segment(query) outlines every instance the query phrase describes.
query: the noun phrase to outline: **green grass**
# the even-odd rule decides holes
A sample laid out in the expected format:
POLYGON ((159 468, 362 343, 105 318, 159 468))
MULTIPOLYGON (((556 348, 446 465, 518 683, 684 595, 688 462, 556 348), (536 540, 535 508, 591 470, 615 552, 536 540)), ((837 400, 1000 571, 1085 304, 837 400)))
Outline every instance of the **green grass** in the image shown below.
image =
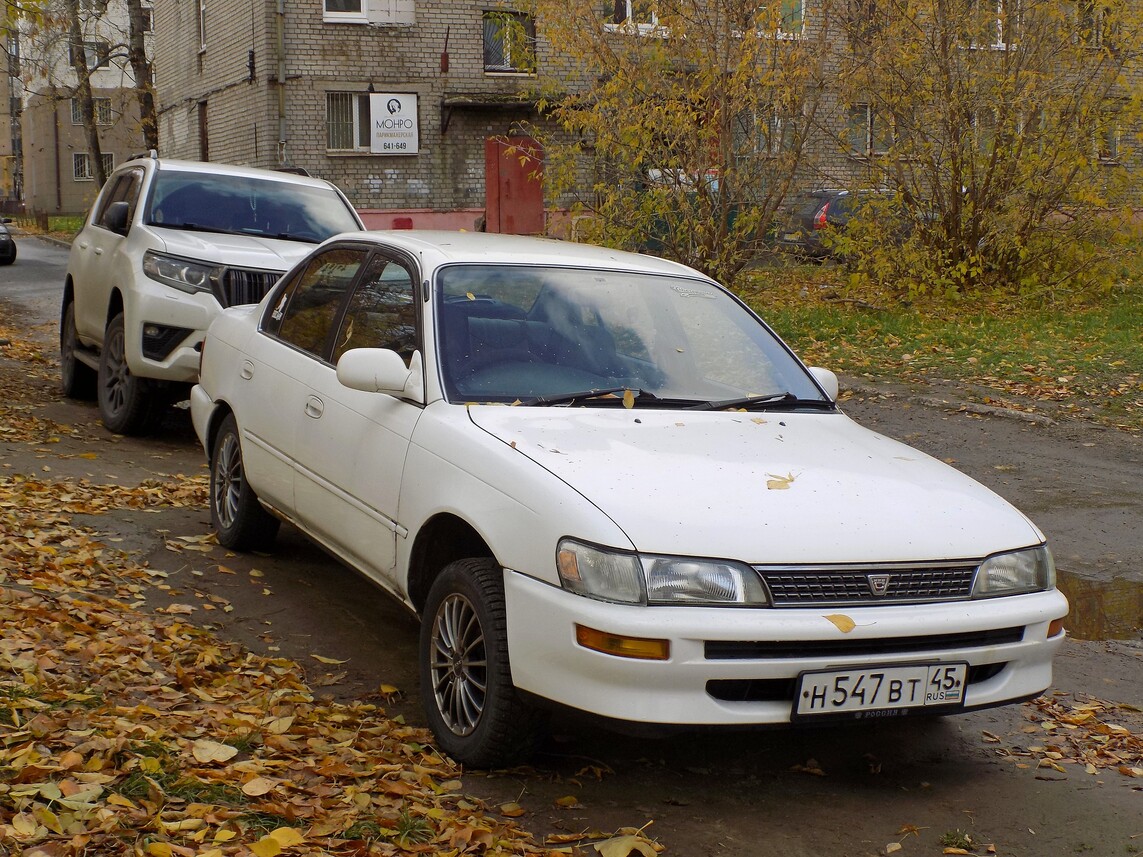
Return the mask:
POLYGON ((939 378, 962 382, 984 403, 1041 411, 1054 416, 1075 415, 1134 432, 1143 431, 1143 277, 1127 278, 1105 296, 1059 305, 981 297, 955 304, 903 307, 883 298, 841 299, 844 273, 836 267, 808 267, 757 271, 741 294, 807 362, 853 376, 925 383, 939 378))

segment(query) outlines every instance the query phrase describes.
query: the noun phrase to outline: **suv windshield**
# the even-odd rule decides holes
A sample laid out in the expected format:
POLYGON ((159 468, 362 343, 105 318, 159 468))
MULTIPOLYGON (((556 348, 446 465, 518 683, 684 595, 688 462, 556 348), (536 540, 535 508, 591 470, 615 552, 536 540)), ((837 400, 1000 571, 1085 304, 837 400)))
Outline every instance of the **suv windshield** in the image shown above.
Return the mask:
POLYGON ((769 406, 832 408, 801 365, 763 323, 725 290, 702 280, 636 273, 533 266, 457 265, 440 270, 436 284, 439 354, 446 394, 452 402, 483 401, 542 405, 565 404, 609 406, 619 402, 660 407, 722 406, 732 402, 744 408, 764 396, 769 406))
POLYGON ((360 227, 343 199, 331 188, 261 178, 196 172, 160 171, 156 176, 148 210, 143 214, 146 224, 168 228, 259 236, 316 243, 341 232, 357 231, 360 227))

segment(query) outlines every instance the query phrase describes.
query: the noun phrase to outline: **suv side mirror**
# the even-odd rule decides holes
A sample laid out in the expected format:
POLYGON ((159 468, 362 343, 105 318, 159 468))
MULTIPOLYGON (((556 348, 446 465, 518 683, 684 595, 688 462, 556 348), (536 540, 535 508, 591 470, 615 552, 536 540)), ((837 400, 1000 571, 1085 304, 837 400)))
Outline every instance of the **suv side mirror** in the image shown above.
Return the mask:
POLYGON ((121 235, 127 235, 130 216, 130 203, 126 201, 116 201, 109 205, 102 219, 102 225, 111 231, 121 235))

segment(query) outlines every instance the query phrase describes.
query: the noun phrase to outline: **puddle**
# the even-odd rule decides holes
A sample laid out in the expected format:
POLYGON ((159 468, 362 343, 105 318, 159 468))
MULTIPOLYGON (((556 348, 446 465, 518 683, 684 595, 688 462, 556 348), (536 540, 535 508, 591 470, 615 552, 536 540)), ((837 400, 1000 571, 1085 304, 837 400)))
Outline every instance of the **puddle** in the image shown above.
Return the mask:
POLYGON ((1071 603, 1071 610, 1064 623, 1070 636, 1085 640, 1143 639, 1143 583, 1116 577, 1110 581, 1099 581, 1059 571, 1057 585, 1071 603))

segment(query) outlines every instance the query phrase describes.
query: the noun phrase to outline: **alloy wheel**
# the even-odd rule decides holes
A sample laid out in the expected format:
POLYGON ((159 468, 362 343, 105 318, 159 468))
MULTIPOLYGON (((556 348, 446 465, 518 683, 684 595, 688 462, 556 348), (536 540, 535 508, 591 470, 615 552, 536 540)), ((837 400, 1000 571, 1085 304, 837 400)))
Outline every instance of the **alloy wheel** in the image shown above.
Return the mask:
POLYGON ((442 601, 433 621, 430 658, 432 685, 438 711, 450 730, 458 736, 470 735, 479 724, 485 706, 487 690, 487 661, 484 632, 473 604, 463 595, 452 593, 442 601))

